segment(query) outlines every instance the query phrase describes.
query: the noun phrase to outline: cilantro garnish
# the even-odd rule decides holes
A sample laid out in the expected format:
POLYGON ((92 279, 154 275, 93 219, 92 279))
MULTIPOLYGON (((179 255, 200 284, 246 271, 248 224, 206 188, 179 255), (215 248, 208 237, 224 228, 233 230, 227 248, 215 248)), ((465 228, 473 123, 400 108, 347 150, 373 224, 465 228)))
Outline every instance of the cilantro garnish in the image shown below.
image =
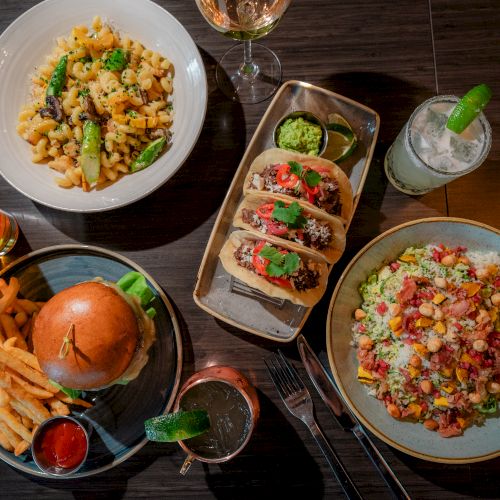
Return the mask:
POLYGON ((127 52, 120 48, 116 48, 118 49, 113 50, 111 54, 104 60, 104 69, 112 71, 120 71, 124 69, 127 65, 127 52))
POLYGON ((292 252, 285 254, 280 253, 276 248, 268 245, 265 245, 260 251, 258 255, 271 261, 266 267, 266 272, 272 277, 279 277, 286 274, 289 275, 296 271, 300 264, 300 256, 296 253, 292 252))
POLYGON ((290 167, 290 173, 296 175, 301 178, 306 182, 309 187, 315 187, 320 183, 322 178, 320 174, 313 170, 309 169, 304 169, 300 163, 293 161, 289 161, 288 164, 290 167))
POLYGON ((302 215, 303 209, 297 202, 293 202, 286 208, 284 201, 275 201, 273 210, 272 214, 272 218, 278 221, 285 223, 288 228, 303 228, 307 222, 307 219, 302 215))

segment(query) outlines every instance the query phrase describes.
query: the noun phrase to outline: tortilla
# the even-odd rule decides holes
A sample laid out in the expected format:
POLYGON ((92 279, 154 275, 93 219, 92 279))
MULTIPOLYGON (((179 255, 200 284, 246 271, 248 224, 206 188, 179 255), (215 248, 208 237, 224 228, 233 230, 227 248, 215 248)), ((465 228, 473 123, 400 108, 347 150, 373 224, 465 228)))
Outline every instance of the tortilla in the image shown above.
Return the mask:
MULTIPOLYGON (((233 225, 250 231, 274 241, 279 245, 286 244, 298 252, 303 251, 324 258, 329 264, 333 264, 339 260, 345 248, 346 242, 346 238, 344 228, 340 220, 333 216, 328 215, 323 211, 316 208, 312 209, 303 205, 301 201, 295 200, 304 210, 303 214, 314 218, 323 223, 327 223, 331 229, 332 235, 332 240, 328 246, 321 250, 314 249, 296 242, 291 241, 276 235, 267 234, 261 232, 250 224, 243 221, 242 213, 244 209, 255 210, 263 204, 284 200, 278 197, 259 192, 255 192, 244 197, 237 210, 233 220, 233 225)), ((288 206, 291 202, 287 200, 286 205, 288 206)))
POLYGON ((304 262, 309 264, 313 264, 319 272, 319 285, 315 288, 300 292, 296 290, 284 288, 271 282, 254 272, 239 265, 234 257, 234 253, 240 245, 244 239, 255 240, 265 240, 275 245, 276 243, 268 237, 262 237, 254 233, 247 231, 236 231, 231 234, 219 253, 219 257, 224 268, 227 272, 246 284, 251 287, 256 289, 269 296, 288 300, 295 304, 310 307, 314 305, 320 300, 326 289, 328 278, 328 270, 326 262, 321 258, 306 252, 297 251, 288 244, 280 242, 279 246, 297 253, 304 262))
POLYGON ((300 199, 294 197, 278 193, 271 193, 265 189, 259 190, 252 185, 253 174, 263 172, 266 167, 272 164, 279 164, 294 161, 310 167, 319 166, 323 168, 328 168, 331 172, 330 177, 336 180, 338 184, 341 204, 341 211, 339 215, 330 214, 304 199, 300 198, 301 203, 309 209, 321 210, 324 213, 332 217, 340 217, 345 225, 349 221, 352 215, 353 203, 353 198, 351 185, 349 180, 345 173, 334 163, 323 158, 292 152, 277 148, 266 150, 254 159, 250 167, 244 182, 244 194, 259 192, 275 195, 282 199, 298 201, 300 199))

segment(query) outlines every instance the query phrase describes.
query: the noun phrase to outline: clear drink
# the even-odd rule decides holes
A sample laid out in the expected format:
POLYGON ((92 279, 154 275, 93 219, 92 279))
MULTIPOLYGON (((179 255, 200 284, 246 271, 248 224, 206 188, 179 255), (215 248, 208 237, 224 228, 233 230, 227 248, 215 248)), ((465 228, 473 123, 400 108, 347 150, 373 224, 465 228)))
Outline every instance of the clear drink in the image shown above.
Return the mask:
POLYGON ((436 96, 424 102, 413 113, 386 154, 384 165, 386 174, 390 182, 402 192, 413 195, 424 194, 478 168, 485 159, 491 146, 491 128, 483 112, 459 135, 446 128, 448 118, 459 99, 454 96, 436 96))
POLYGON ((204 409, 208 412, 211 425, 208 431, 198 436, 185 440, 184 444, 191 450, 199 456, 208 459, 218 459, 230 456, 243 445, 251 429, 252 415, 248 404, 241 392, 228 383, 220 381, 208 381, 193 385, 182 397, 180 404, 180 408, 185 411, 197 409, 204 409))
POLYGON ((16 242, 18 237, 18 226, 14 216, 4 211, 0 210, 0 256, 4 255, 12 249, 16 242))

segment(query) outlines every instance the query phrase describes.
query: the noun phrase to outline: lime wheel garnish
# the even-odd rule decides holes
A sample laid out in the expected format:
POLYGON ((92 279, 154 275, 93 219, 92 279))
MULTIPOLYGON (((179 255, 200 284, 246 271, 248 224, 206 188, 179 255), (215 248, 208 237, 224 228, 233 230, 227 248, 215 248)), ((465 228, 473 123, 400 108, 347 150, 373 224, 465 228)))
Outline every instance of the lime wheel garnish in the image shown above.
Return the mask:
POLYGON ((190 411, 183 411, 159 416, 148 419, 144 422, 145 428, 146 436, 150 441, 167 442, 173 442, 194 437, 207 431, 210 427, 210 422, 208 414, 205 410, 194 410, 190 411))
POLYGON ((473 121, 481 112, 488 103, 492 96, 492 92, 489 86, 485 84, 480 84, 473 88, 463 96, 452 111, 451 115, 448 119, 446 127, 452 131, 458 134, 462 133, 473 121))

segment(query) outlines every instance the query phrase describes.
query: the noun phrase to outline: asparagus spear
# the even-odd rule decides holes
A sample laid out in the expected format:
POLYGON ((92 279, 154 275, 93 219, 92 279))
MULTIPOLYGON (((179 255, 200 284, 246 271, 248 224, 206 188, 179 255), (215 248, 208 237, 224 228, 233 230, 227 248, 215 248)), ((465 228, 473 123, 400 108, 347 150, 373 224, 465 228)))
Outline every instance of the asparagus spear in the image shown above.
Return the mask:
POLYGON ((149 143, 143 151, 139 155, 129 166, 130 172, 135 172, 143 169, 151 165, 155 160, 160 153, 166 141, 166 137, 162 137, 149 143))
POLYGON ((100 126, 92 121, 88 120, 84 122, 83 131, 82 147, 81 151, 80 164, 85 178, 88 183, 91 184, 96 182, 99 176, 100 170, 100 155, 101 135, 100 126))
POLYGON ((53 96, 60 97, 65 83, 66 77, 66 69, 68 57, 67 55, 63 55, 60 59, 53 72, 46 92, 46 96, 53 96))

